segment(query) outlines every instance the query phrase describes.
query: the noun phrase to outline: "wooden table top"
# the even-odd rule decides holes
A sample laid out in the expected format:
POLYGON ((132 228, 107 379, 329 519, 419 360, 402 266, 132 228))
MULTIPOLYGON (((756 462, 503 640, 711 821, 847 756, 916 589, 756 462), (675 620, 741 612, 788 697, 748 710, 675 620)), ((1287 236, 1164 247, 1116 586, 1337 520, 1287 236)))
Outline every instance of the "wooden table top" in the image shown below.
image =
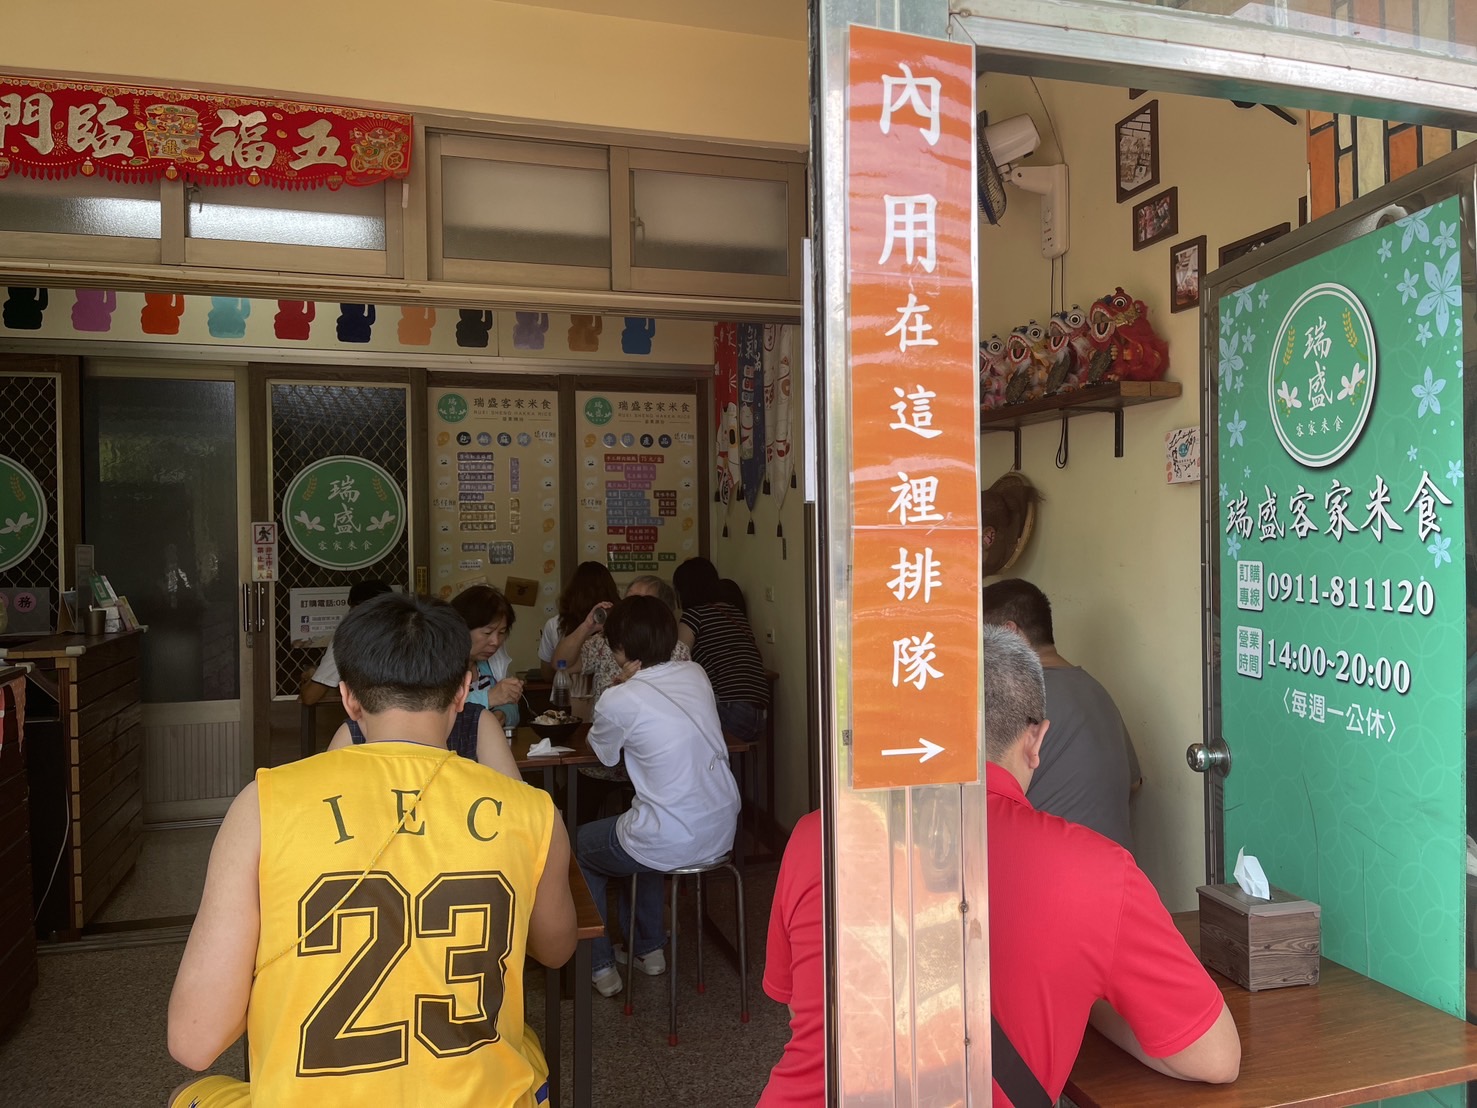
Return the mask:
MULTIPOLYGON (((528 752, 531 746, 541 739, 528 725, 517 726, 511 745, 516 764, 520 770, 542 769, 550 765, 577 766, 603 765, 588 744, 589 723, 585 722, 567 738, 558 741, 553 744, 572 748, 573 753, 547 756, 530 756, 528 752)), ((737 740, 725 735, 725 739, 730 753, 745 753, 755 744, 737 740)))
POLYGON ((16 660, 30 660, 80 655, 88 649, 140 633, 139 628, 126 631, 110 632, 95 636, 77 632, 67 632, 34 637, 26 641, 0 647, 0 658, 16 660))
POLYGON ((596 938, 604 933, 604 925, 582 872, 576 860, 571 853, 569 868, 569 883, 575 906, 577 922, 577 937, 579 941, 596 938))
MULTIPOLYGON (((1243 1049, 1240 1077, 1234 1084, 1220 1086, 1177 1081, 1146 1068, 1089 1027, 1065 1092, 1081 1108, 1110 1108, 1146 1104, 1256 1108, 1297 1105, 1330 1108, 1448 1086, 1477 1078, 1477 1028, 1324 958, 1321 962, 1320 983, 1251 993, 1213 971, 1237 1026, 1243 1049)), ((1198 912, 1176 913, 1174 920, 1194 951, 1199 952, 1198 912)))

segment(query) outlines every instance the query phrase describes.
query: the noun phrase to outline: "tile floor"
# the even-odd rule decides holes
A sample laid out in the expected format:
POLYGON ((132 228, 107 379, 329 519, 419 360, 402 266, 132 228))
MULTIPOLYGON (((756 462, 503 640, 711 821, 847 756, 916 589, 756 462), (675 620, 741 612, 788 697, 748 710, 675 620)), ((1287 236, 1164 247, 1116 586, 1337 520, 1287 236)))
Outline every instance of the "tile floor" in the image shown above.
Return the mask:
MULTIPOLYGON (((167 1055, 164 1014, 186 934, 173 917, 190 914, 196 905, 214 828, 147 831, 140 863, 101 912, 100 923, 149 920, 169 925, 117 931, 74 944, 46 944, 40 962, 40 984, 26 1019, 0 1041, 0 1067, 7 1102, 59 1108, 162 1104, 169 1091, 189 1075, 167 1055)), ((750 1023, 739 1022, 738 974, 711 943, 705 948, 706 994, 697 995, 692 940, 695 931, 691 896, 683 896, 679 986, 679 1046, 667 1044, 667 979, 640 976, 635 983, 635 1015, 623 1017, 620 998, 593 997, 594 1104, 600 1108, 655 1104, 715 1108, 753 1106, 788 1037, 786 1010, 762 994, 764 945, 776 866, 749 866, 746 882, 750 1023)), ((731 940, 733 914, 731 886, 721 879, 708 882, 709 912, 731 940)), ((531 965, 525 983, 528 1022, 543 1035, 543 972, 531 965)), ((573 1001, 563 1002, 563 1072, 572 1073, 573 1001)), ((225 1053, 211 1071, 240 1076, 243 1064, 239 1043, 225 1053)))

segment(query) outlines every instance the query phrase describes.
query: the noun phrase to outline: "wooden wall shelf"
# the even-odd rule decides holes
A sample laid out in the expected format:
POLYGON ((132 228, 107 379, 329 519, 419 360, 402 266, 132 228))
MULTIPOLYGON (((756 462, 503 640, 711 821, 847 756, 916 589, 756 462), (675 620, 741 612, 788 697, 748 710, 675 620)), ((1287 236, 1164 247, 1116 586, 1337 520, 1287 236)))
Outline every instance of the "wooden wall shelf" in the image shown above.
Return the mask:
POLYGON ((1012 432, 1015 437, 1015 469, 1021 468, 1021 450, 1020 429, 1025 426, 1061 420, 1065 441, 1067 420, 1076 416, 1105 412, 1113 412, 1115 423, 1114 457, 1123 457, 1123 410, 1127 407, 1177 398, 1183 394, 1180 382, 1162 380, 1151 382, 1122 381, 1086 387, 1064 394, 993 409, 980 413, 981 432, 1012 432))

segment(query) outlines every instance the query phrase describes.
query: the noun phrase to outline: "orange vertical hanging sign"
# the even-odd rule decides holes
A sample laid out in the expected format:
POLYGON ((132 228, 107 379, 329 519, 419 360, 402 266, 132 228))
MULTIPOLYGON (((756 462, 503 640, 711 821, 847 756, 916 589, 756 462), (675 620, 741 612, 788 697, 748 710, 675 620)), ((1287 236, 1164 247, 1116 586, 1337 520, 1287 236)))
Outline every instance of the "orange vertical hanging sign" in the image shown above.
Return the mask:
POLYGON ((853 498, 851 612, 854 789, 978 781, 980 549, 979 545, 977 348, 974 261, 974 51, 967 45, 853 26, 849 33, 847 145, 851 485, 853 498))

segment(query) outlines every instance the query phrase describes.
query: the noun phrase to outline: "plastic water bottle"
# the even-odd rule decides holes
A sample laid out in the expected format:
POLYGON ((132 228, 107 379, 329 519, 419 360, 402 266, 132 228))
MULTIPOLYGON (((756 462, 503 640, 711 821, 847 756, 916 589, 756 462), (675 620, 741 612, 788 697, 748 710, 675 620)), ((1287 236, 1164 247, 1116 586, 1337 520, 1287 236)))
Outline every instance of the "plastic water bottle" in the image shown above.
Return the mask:
POLYGON ((566 669, 567 662, 560 659, 556 664, 556 672, 553 679, 550 697, 550 704, 554 709, 568 710, 571 702, 570 697, 571 682, 566 669))

